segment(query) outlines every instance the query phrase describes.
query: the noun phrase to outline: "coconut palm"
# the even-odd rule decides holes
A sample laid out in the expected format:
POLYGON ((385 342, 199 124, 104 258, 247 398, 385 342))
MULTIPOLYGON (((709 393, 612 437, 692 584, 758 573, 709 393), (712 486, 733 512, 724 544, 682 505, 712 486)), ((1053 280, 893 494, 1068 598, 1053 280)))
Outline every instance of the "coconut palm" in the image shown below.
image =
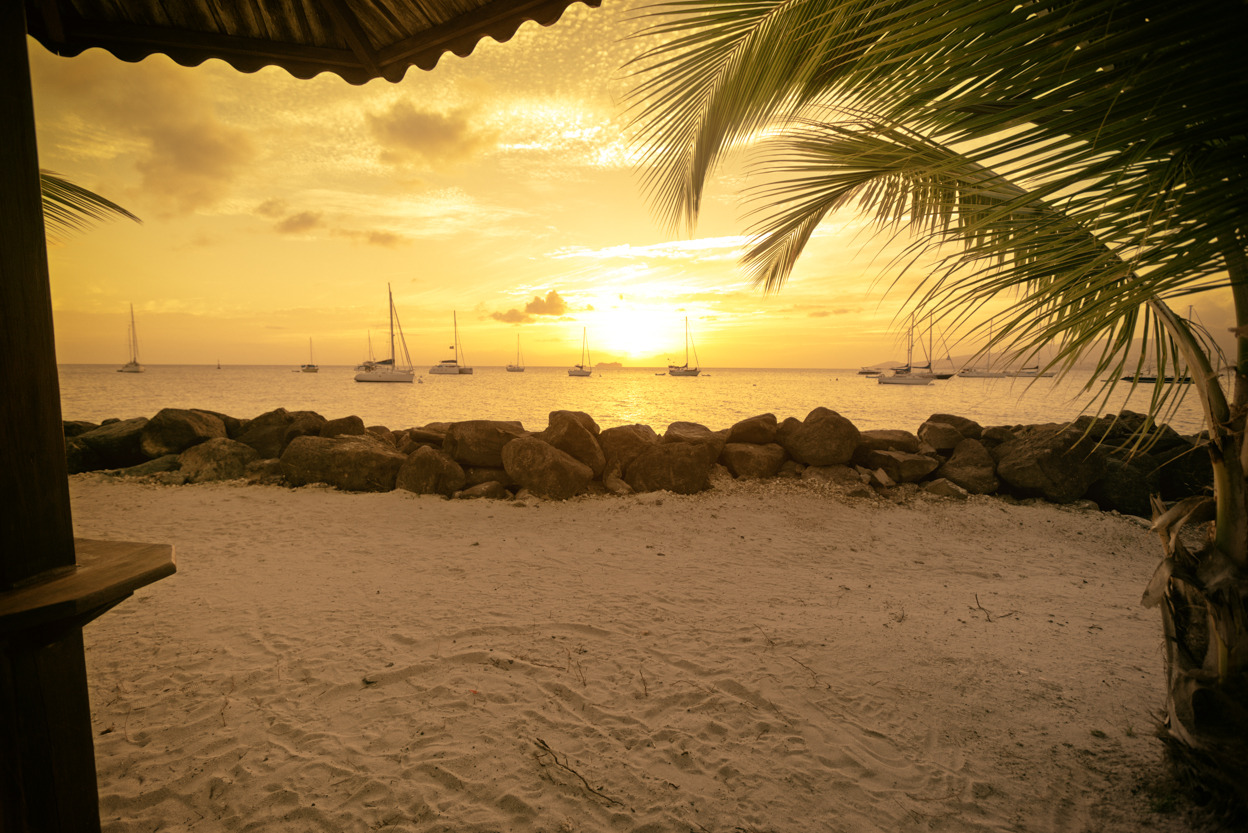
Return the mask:
POLYGON ((122 217, 141 222, 138 217, 117 204, 50 171, 40 170, 40 180, 46 232, 49 238, 58 241, 73 232, 82 230, 95 222, 115 217, 122 217))
POLYGON ((1157 509, 1164 559, 1144 598, 1162 609, 1168 689, 1162 733, 1175 760, 1200 773, 1194 782, 1240 813, 1248 809, 1248 448, 1248 338, 1238 338, 1233 391, 1223 392, 1213 340, 1169 308, 1176 299, 1207 290, 1230 291, 1241 336, 1248 335, 1248 260, 1245 256, 1248 154, 1248 83, 1240 69, 1240 33, 1248 30, 1248 4, 1223 0, 857 0, 676 0, 651 7, 644 35, 657 41, 633 66, 638 78, 632 100, 645 184, 659 216, 672 227, 693 228, 708 179, 728 159, 747 148, 755 226, 744 265, 758 287, 779 292, 819 224, 835 210, 858 209, 889 239, 904 228, 913 240, 896 265, 898 278, 910 264, 924 267, 905 306, 966 325, 988 302, 1005 303, 1007 323, 988 346, 1033 355, 1046 345, 1058 345, 1049 366, 1065 374, 1089 356, 1114 379, 1150 359, 1159 368, 1149 416, 1162 419, 1178 395, 1163 379, 1190 373, 1204 409, 1215 482, 1215 496, 1157 509), (1209 541, 1198 548, 1180 534, 1186 525, 1213 519, 1209 541))

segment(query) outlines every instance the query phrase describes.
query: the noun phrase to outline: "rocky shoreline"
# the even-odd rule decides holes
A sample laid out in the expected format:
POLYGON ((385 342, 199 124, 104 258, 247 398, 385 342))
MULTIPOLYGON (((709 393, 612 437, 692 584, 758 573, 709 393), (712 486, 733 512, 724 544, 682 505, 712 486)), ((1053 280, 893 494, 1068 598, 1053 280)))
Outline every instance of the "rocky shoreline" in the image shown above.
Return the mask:
POLYGON ((718 431, 692 422, 674 422, 661 434, 640 423, 603 429, 585 412, 554 411, 544 431, 528 431, 517 421, 473 420, 398 430, 366 425, 356 415, 331 420, 310 411, 275 410, 248 420, 199 409, 163 409, 151 418, 64 423, 69 473, 101 471, 120 477, 147 477, 168 485, 238 479, 291 486, 324 483, 347 491, 406 491, 456 498, 510 499, 529 496, 561 500, 588 493, 621 495, 661 490, 690 495, 710 488, 716 478, 798 478, 833 482, 861 495, 924 492, 950 497, 996 494, 1058 502, 1093 501, 1099 509, 1146 517, 1151 514, 1150 495, 1168 502, 1211 490, 1212 476, 1202 437, 1182 437, 1166 425, 1152 427, 1144 416, 1130 412, 1067 423, 985 427, 959 416, 935 413, 913 431, 897 429, 861 431, 835 411, 820 406, 801 419, 764 413, 718 431))

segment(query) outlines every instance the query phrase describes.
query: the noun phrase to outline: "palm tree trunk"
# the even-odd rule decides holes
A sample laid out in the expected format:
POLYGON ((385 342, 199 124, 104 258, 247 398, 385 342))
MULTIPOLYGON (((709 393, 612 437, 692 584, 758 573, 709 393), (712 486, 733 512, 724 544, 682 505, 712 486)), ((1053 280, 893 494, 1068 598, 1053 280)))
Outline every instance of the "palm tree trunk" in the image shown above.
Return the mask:
MULTIPOLYGON (((1214 504, 1194 502, 1159 517, 1156 525, 1167 556, 1145 596, 1145 603, 1160 603, 1163 622, 1167 684, 1166 710, 1159 733, 1178 772, 1196 792, 1235 816, 1248 817, 1248 483, 1245 479, 1245 402, 1248 398, 1248 339, 1240 337, 1238 344, 1234 392, 1228 404, 1217 390, 1205 407, 1211 433, 1209 447, 1215 482, 1214 504), (1209 508, 1214 509, 1214 533, 1201 545, 1193 545, 1180 536, 1185 524, 1206 520, 1209 508)), ((1227 259, 1239 325, 1248 324, 1248 264, 1239 245, 1230 245, 1227 259)), ((1200 372, 1198 384, 1218 385, 1218 380, 1200 372)))

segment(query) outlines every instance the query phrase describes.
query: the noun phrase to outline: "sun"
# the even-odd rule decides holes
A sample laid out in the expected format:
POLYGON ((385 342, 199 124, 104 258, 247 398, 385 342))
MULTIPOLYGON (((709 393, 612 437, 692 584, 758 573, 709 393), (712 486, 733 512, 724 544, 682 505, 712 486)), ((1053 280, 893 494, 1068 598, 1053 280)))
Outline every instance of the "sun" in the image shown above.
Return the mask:
POLYGON ((586 315, 583 322, 587 328, 589 341, 596 351, 621 360, 653 360, 657 357, 683 355, 683 319, 669 308, 649 307, 618 303, 604 308, 595 304, 595 311, 586 315))

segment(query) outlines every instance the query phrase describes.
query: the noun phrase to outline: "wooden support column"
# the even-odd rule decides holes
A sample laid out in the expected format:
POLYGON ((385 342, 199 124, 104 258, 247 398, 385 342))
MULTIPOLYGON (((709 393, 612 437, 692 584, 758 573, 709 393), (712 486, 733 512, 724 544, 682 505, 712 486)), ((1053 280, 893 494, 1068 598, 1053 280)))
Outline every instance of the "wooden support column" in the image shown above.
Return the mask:
POLYGON ((0 0, 0 223, 0 436, 0 631, 0 833, 92 833, 101 829, 82 627, 142 586, 174 571, 171 547, 83 542, 81 555, 73 537, 53 330, 52 311, 23 3, 0 0))

